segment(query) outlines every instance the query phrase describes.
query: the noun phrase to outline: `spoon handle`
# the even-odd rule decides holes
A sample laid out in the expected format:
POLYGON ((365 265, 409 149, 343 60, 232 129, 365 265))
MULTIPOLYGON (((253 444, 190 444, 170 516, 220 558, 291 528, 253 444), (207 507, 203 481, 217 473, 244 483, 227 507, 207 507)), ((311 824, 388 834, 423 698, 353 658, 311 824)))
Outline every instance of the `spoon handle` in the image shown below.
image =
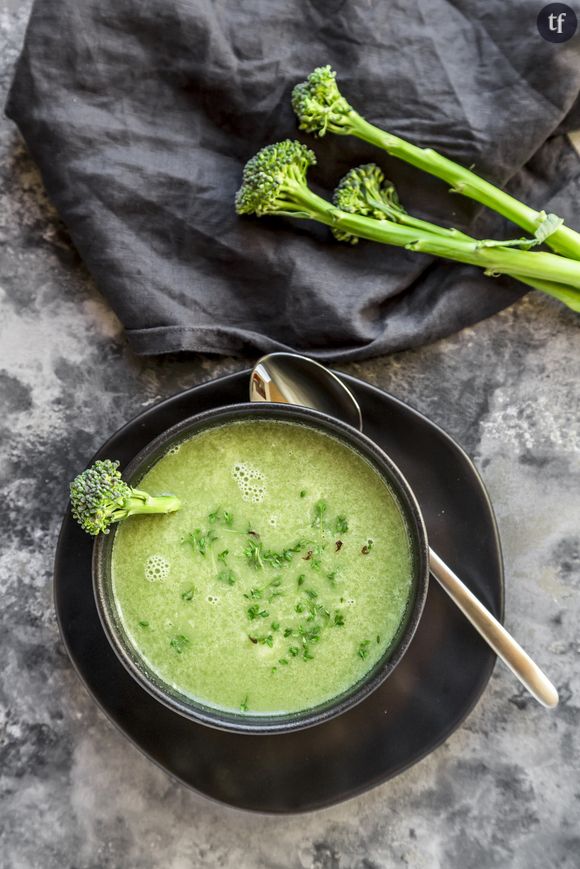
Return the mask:
POLYGON ((432 549, 429 549, 430 571, 459 608, 493 650, 539 703, 549 708, 555 707, 559 700, 557 690, 544 673, 500 623, 432 549))

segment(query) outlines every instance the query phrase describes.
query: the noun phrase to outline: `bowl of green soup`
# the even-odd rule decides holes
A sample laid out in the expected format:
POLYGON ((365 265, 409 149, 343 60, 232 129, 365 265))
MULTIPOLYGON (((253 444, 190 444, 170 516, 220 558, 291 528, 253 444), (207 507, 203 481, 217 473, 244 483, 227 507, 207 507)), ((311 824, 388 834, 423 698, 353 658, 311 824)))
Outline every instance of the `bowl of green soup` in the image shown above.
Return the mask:
POLYGON ((253 733, 288 732, 321 723, 361 702, 393 672, 409 645, 421 616, 428 587, 427 537, 415 495, 397 467, 375 443, 351 427, 327 415, 304 408, 278 404, 239 404, 206 412, 186 420, 154 439, 123 472, 126 481, 153 494, 173 493, 181 500, 182 508, 173 514, 129 518, 96 539, 93 560, 94 591, 100 618, 112 647, 133 678, 159 701, 193 721, 231 731, 253 733))

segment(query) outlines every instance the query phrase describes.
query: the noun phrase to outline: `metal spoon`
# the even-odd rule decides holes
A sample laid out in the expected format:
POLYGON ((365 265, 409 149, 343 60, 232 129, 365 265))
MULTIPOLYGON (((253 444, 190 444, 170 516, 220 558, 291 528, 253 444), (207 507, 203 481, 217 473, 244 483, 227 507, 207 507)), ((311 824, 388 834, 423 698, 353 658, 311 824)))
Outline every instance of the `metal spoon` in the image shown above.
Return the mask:
MULTIPOLYGON (((253 368, 250 379, 250 400, 296 404, 323 411, 344 421, 362 431, 362 414, 355 397, 339 378, 319 363, 297 354, 279 352, 263 356, 253 368)), ((430 571, 455 603, 488 644, 538 702, 549 708, 555 707, 559 700, 557 690, 544 673, 500 623, 434 551, 429 549, 430 571)))

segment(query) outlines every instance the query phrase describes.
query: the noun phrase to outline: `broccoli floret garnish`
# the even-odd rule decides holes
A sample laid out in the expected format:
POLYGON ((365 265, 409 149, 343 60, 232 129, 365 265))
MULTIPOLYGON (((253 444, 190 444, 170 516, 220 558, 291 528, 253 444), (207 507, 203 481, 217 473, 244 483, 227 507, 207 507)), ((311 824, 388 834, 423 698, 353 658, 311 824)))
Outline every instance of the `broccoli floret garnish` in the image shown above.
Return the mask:
POLYGON ((168 513, 177 511, 181 505, 179 499, 172 495, 152 496, 145 492, 129 486, 122 478, 118 469, 119 461, 99 460, 94 465, 77 476, 70 485, 71 513, 87 533, 95 536, 101 533, 108 534, 110 524, 138 514, 168 513))
POLYGON ((244 169, 242 184, 236 195, 235 203, 237 214, 275 215, 289 215, 294 217, 311 216, 304 200, 304 193, 310 193, 307 188, 306 175, 308 168, 316 163, 316 158, 313 152, 299 141, 285 140, 265 147, 249 160, 244 169))
POLYGON ((340 134, 349 134, 353 132, 352 118, 355 113, 346 99, 342 96, 336 83, 336 74, 328 64, 316 69, 309 75, 306 81, 295 86, 292 93, 292 106, 298 118, 300 129, 322 136, 328 131, 340 134))

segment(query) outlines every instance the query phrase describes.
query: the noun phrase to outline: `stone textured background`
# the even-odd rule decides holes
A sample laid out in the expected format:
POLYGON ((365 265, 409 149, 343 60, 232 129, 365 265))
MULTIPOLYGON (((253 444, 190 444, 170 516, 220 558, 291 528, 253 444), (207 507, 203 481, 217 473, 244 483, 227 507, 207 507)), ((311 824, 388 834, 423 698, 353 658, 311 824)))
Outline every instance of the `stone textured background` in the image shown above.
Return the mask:
MULTIPOLYGON (((182 359, 140 360, 129 353, 118 323, 99 296, 44 195, 41 181, 12 125, 3 120, 0 129, 0 485, 3 494, 0 515, 0 860, 1 869, 128 869, 214 867, 245 869, 374 869, 381 867, 572 869, 580 864, 580 634, 580 429, 579 424, 580 338, 579 317, 534 294, 504 313, 454 337, 420 350, 350 366, 345 369, 395 393, 444 426, 476 458, 494 502, 504 547, 507 579, 506 624, 535 655, 561 690, 561 707, 550 714, 527 699, 507 670, 498 665, 486 693, 466 724, 432 755, 394 781, 341 806, 303 817, 275 818, 248 815, 208 803, 169 779, 126 741, 100 713, 74 674, 59 639, 51 599, 51 564, 68 481, 110 432, 145 406, 184 387, 243 366, 239 360, 182 359)), ((0 0, 0 84, 3 99, 23 36, 29 0, 0 0)))

